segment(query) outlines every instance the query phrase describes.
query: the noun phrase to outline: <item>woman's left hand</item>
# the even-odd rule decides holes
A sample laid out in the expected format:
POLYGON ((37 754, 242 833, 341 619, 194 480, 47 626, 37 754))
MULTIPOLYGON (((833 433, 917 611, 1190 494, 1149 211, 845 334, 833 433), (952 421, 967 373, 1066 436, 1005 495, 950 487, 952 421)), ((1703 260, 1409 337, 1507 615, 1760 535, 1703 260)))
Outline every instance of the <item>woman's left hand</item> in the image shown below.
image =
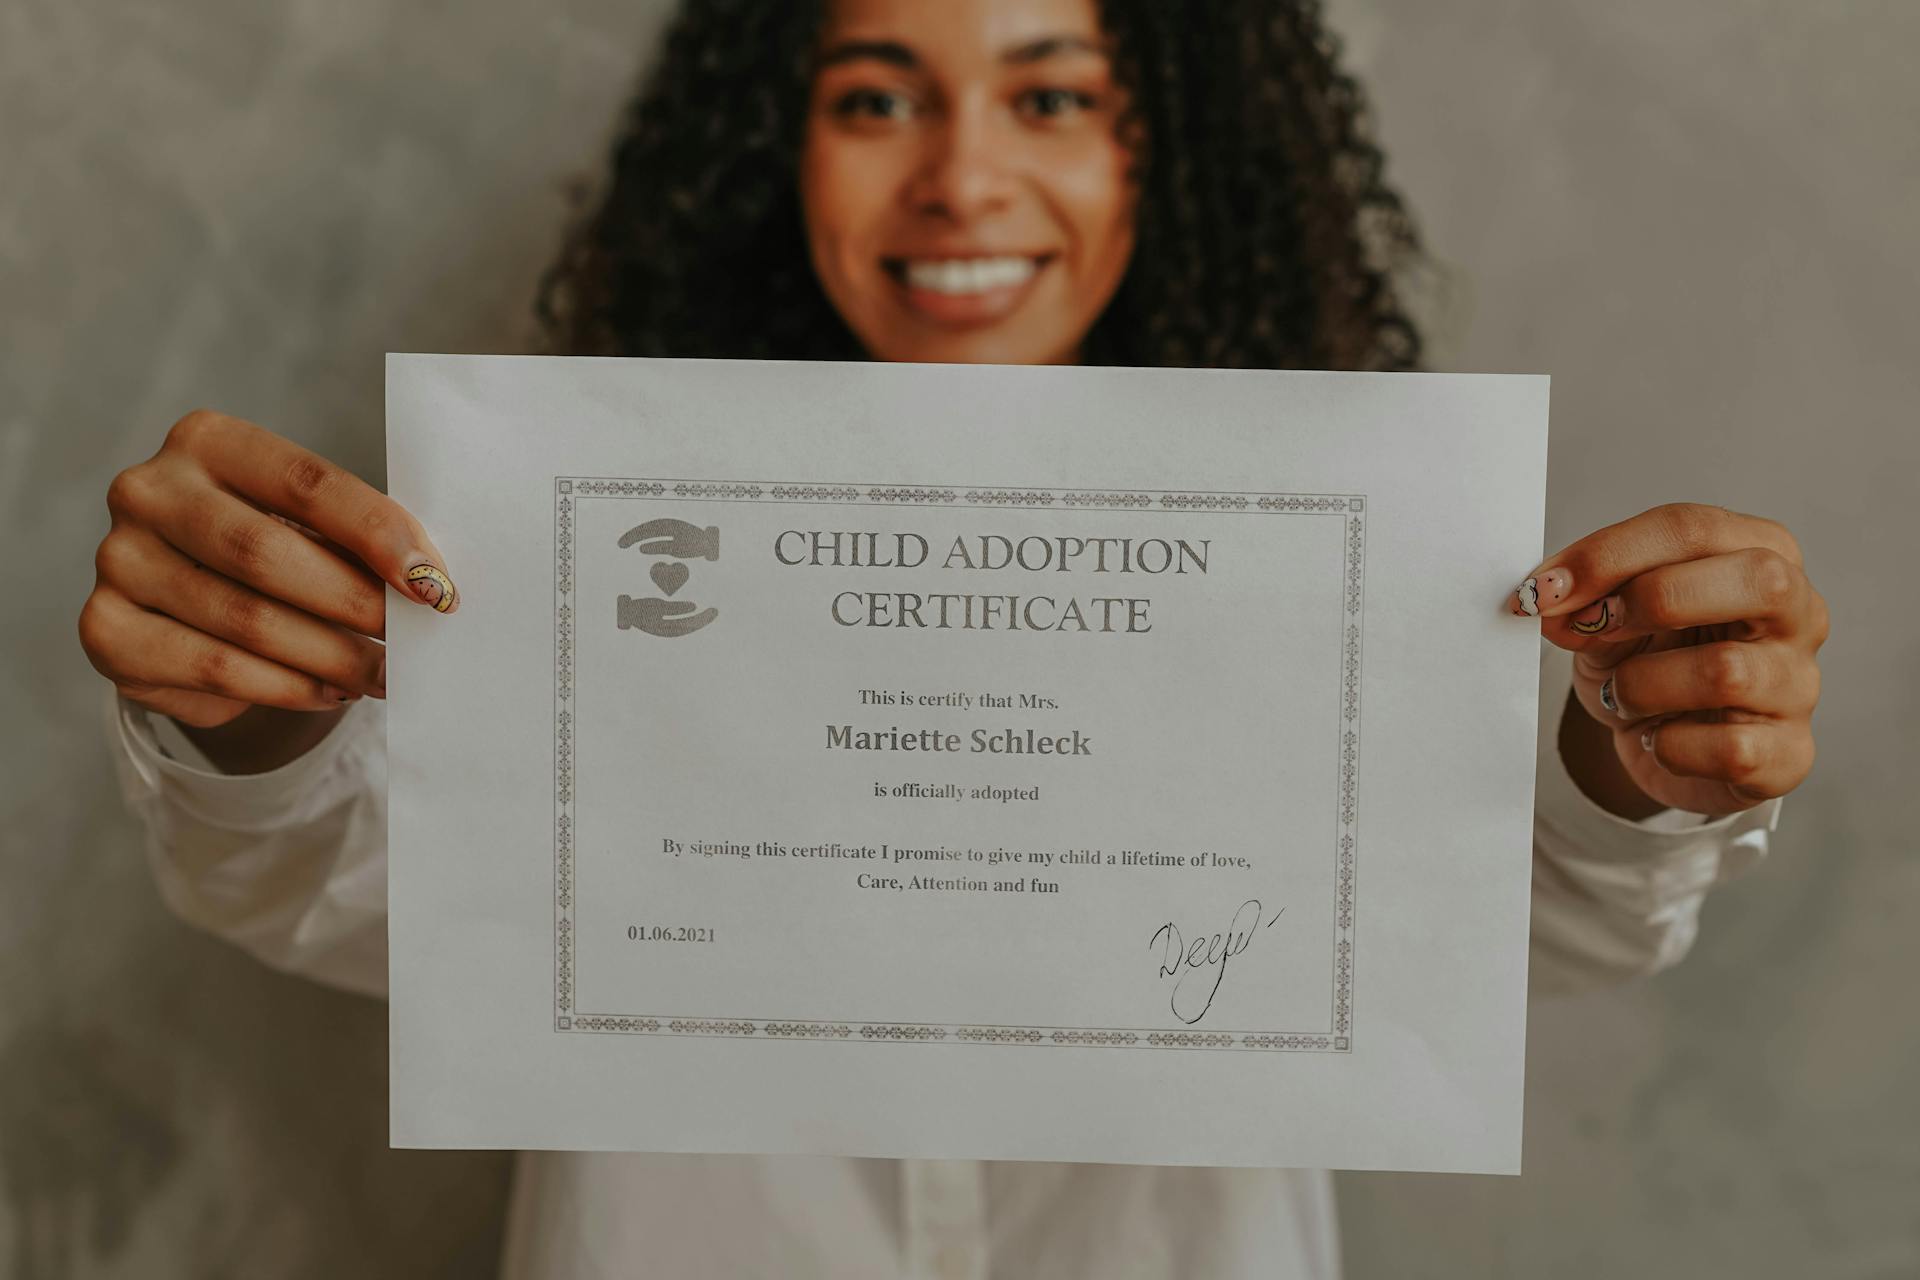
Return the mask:
MULTIPOLYGON (((1546 639, 1573 652, 1575 697, 1594 722, 1610 731, 1614 756, 1637 789, 1655 805, 1714 815, 1738 812, 1790 791, 1808 775, 1816 753, 1810 721, 1821 688, 1816 653, 1829 635, 1829 607, 1807 578, 1798 542, 1779 523, 1713 506, 1677 504, 1659 507, 1583 537, 1543 563, 1514 594, 1512 611, 1540 617, 1546 639)), ((1590 796, 1605 791, 1605 780, 1581 778, 1571 755, 1568 763, 1590 796)))

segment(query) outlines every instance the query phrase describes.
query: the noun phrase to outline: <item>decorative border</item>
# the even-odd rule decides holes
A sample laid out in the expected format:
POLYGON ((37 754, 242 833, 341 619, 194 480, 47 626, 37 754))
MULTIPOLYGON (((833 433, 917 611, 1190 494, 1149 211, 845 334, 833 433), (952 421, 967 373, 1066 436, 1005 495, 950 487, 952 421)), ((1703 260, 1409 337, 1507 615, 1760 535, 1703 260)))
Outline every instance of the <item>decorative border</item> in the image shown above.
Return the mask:
POLYGON ((1352 1052, 1354 946, 1364 567, 1365 496, 1187 491, 1126 492, 1037 488, 787 483, 586 477, 555 477, 555 827, 555 1030, 571 1032, 726 1037, 746 1039, 998 1044, 1077 1047, 1352 1052), (574 519, 576 502, 589 498, 644 498, 663 501, 1000 508, 1040 508, 1338 516, 1344 520, 1342 679, 1331 1028, 1323 1032, 1175 1031, 1151 1028, 1075 1028, 897 1022, 854 1023, 781 1019, 589 1014, 575 1008, 574 711, 574 519))

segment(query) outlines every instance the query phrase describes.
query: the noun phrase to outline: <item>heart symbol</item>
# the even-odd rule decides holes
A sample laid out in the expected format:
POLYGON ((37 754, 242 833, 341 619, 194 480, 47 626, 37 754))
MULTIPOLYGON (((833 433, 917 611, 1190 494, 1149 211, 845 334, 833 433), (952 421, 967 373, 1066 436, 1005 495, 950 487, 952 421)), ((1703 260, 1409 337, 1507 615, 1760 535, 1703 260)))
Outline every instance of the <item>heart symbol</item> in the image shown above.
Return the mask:
POLYGON ((658 588, 668 596, 674 595, 690 576, 690 571, 684 564, 669 562, 659 562, 650 567, 650 576, 658 588))

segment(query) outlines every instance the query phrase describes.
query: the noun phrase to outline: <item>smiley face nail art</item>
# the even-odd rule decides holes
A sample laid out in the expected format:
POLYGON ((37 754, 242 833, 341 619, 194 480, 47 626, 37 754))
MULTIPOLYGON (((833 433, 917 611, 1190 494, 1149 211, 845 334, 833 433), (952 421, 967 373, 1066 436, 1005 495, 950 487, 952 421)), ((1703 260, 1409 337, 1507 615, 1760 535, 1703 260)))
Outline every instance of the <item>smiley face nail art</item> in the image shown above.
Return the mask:
POLYGON ((432 563, 420 563, 408 570, 406 577, 409 588, 418 599, 442 613, 451 612, 457 601, 457 594, 451 579, 432 563))

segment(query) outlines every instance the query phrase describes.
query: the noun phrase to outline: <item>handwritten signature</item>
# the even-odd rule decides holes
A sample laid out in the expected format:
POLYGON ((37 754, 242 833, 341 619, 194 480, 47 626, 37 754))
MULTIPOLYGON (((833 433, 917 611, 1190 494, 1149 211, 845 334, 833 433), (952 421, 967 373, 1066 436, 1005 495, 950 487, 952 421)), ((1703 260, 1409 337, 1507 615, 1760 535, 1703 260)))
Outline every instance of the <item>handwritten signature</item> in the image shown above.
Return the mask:
POLYGON ((1224 932, 1197 935, 1189 945, 1181 931, 1171 920, 1157 928, 1149 942, 1149 948, 1162 947, 1158 977, 1174 979, 1169 997, 1172 1013, 1185 1024, 1197 1023, 1211 1007, 1226 972, 1228 960, 1246 950, 1259 930, 1271 927, 1284 913, 1284 906, 1262 924, 1263 906, 1259 899, 1249 899, 1240 904, 1224 932), (1196 1003, 1200 1006, 1189 1015, 1183 1009, 1192 1009, 1196 1003), (1206 970, 1212 971, 1209 983, 1206 970))

